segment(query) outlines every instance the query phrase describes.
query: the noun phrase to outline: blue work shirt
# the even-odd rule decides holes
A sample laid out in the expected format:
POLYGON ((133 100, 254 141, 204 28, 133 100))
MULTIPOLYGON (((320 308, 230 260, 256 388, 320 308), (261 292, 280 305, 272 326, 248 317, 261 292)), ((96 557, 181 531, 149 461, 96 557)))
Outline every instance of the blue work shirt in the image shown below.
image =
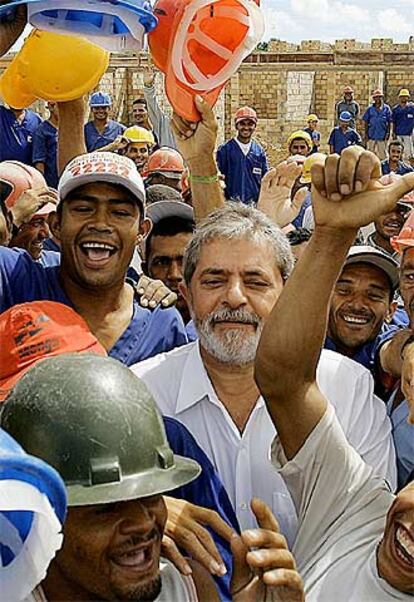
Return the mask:
POLYGON ((303 222, 305 214, 307 208, 312 205, 312 200, 311 191, 308 191, 308 192, 303 202, 300 210, 296 218, 292 221, 292 225, 297 229, 303 227, 303 222))
MULTIPOLYGON (((197 461, 203 469, 199 477, 190 483, 178 488, 172 492, 167 492, 170 496, 185 500, 191 503, 216 511, 226 523, 232 527, 235 531, 240 532, 237 519, 227 493, 215 469, 205 453, 196 442, 193 436, 183 424, 170 417, 163 417, 164 423, 168 440, 174 453, 197 461)), ((224 601, 231 601, 230 588, 233 561, 229 543, 208 527, 227 570, 227 574, 223 577, 215 579, 220 591, 220 598, 224 601)))
POLYGON ((43 250, 50 251, 60 252, 60 248, 58 244, 51 238, 49 238, 45 240, 43 244, 43 250))
POLYGON ((249 151, 246 156, 235 139, 231 140, 220 146, 217 152, 217 161, 219 169, 225 179, 226 189, 224 190, 226 199, 240 201, 246 204, 257 203, 259 197, 261 181, 263 177, 268 170, 268 164, 265 152, 261 145, 252 139, 249 151))
MULTIPOLYGON (((402 161, 399 161, 398 164, 397 168, 395 172, 392 172, 399 175, 403 175, 414 171, 414 170, 411 166, 407 164, 402 161)), ((382 175, 387 175, 391 173, 390 165, 389 160, 385 160, 381 162, 382 175)))
POLYGON ((313 144, 312 148, 309 154, 313 154, 317 152, 321 142, 321 136, 320 132, 316 130, 312 130, 311 128, 305 128, 303 131, 307 132, 311 137, 313 144))
POLYGON ((84 129, 85 141, 88 153, 99 149, 111 143, 120 135, 122 135, 126 128, 125 126, 113 120, 109 120, 103 132, 99 133, 92 120, 85 124, 84 129))
MULTIPOLYGON (((117 359, 128 366, 165 351, 171 350, 188 342, 185 328, 180 315, 175 308, 163 309, 159 307, 152 311, 141 307, 134 298, 133 315, 129 325, 109 352, 109 356, 117 359)), ((45 267, 33 260, 25 250, 0 247, 0 313, 17 304, 37 300, 48 300, 63 303, 73 308, 72 304, 62 287, 59 278, 60 266, 45 267)))
POLYGON ((32 166, 32 138, 35 131, 42 121, 39 115, 25 108, 24 119, 20 123, 16 118, 12 110, 0 105, 0 162, 7 160, 16 160, 32 166))
POLYGON ((407 424, 408 413, 409 413, 407 401, 404 399, 397 407, 393 408, 393 403, 396 396, 400 391, 398 387, 390 398, 387 404, 387 412, 392 424, 392 431, 396 453, 397 460, 398 490, 406 485, 410 476, 414 469, 414 425, 407 424))
POLYGON ((398 104, 392 110, 392 118, 394 125, 394 133, 398 136, 408 136, 412 135, 414 128, 414 103, 409 103, 404 107, 398 104))
POLYGON ((389 130, 392 119, 392 114, 390 106, 383 103, 378 111, 374 104, 367 108, 362 118, 368 125, 368 139, 373 140, 378 140, 382 141, 385 140, 389 130))
MULTIPOLYGON (((375 339, 372 340, 357 348, 354 355, 349 357, 369 370, 375 379, 377 375, 376 370, 376 361, 378 356, 378 352, 383 344, 392 338, 399 329, 397 326, 384 323, 380 332, 375 339)), ((324 345, 324 348, 340 353, 335 342, 327 335, 324 345)))
POLYGON ((57 160, 58 129, 48 121, 44 121, 38 126, 33 135, 33 149, 32 158, 33 164, 40 163, 44 163, 44 175, 47 183, 50 187, 57 188, 59 179, 58 173, 57 160))
POLYGON ((332 131, 328 140, 328 144, 333 146, 334 150, 334 153, 341 154, 342 150, 343 150, 349 146, 357 144, 362 145, 362 141, 360 136, 357 131, 353 129, 349 129, 344 132, 340 126, 336 126, 332 131))

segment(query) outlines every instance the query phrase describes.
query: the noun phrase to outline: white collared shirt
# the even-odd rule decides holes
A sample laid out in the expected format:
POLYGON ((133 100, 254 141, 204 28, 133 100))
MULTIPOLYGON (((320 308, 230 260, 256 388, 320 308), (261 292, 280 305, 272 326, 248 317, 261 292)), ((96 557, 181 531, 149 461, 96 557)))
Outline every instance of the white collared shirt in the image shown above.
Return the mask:
MULTIPOLYGON (((262 397, 259 398, 241 435, 227 410, 218 398, 202 362, 198 341, 160 355, 130 367, 134 372, 146 382, 163 414, 177 419, 187 427, 215 466, 232 502, 242 529, 256 527, 250 507, 252 497, 260 497, 272 508, 279 521, 283 533, 293 542, 297 528, 297 517, 294 505, 283 480, 271 464, 269 455, 272 441, 276 432, 262 397)), ((368 370, 350 359, 328 350, 323 350, 318 368, 318 381, 322 391, 335 408, 339 420, 349 441, 368 463, 382 476, 386 477, 393 489, 396 483, 395 454, 391 434, 391 425, 386 413, 386 405, 373 394, 373 380, 368 370)))

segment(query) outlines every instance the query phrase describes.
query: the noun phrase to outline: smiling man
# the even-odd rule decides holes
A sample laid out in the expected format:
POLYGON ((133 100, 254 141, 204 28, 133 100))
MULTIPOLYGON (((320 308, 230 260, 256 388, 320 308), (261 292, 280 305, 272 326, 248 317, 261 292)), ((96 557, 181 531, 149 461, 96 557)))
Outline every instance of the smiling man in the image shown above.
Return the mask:
POLYGON ((351 358, 369 369, 375 378, 377 353, 382 344, 391 338, 398 328, 390 325, 397 304, 393 302, 394 294, 399 282, 398 264, 393 258, 379 250, 368 246, 355 246, 350 249, 343 269, 335 285, 329 311, 328 332, 324 347, 336 351, 351 358))
MULTIPOLYGON (((241 526, 246 529, 255 526, 255 518, 248 503, 253 496, 259 496, 273 509, 283 532, 290 542, 294 541, 297 524, 296 510, 284 484, 269 462, 268 450, 275 431, 253 377, 254 362, 261 331, 292 269, 293 259, 288 241, 283 234, 262 212, 242 204, 230 202, 197 225, 196 231, 184 254, 182 292, 186 299, 200 340, 166 354, 162 354, 131 368, 146 382, 163 414, 173 417, 185 424, 215 466, 232 502, 241 526)), ((331 351, 323 351, 317 376, 322 387, 334 404, 344 432, 357 450, 377 471, 396 483, 395 457, 391 439, 391 430, 383 402, 373 396, 373 381, 368 371, 351 360, 331 351), (368 433, 360 428, 361 423, 369 425, 368 433)))
POLYGON ((217 161, 218 167, 225 180, 225 198, 236 201, 240 201, 246 204, 258 202, 261 181, 268 169, 268 164, 266 155, 262 146, 252 138, 258 122, 256 111, 248 106, 237 109, 234 120, 237 136, 220 146, 217 152, 217 161))
MULTIPOLYGON (((399 262, 399 256, 391 244, 391 239, 399 234, 412 208, 411 204, 401 199, 391 211, 378 217, 374 222, 375 231, 367 237, 367 244, 391 256, 399 262)), ((395 178, 400 176, 387 176, 395 178)))
POLYGON ((72 306, 86 321, 92 331, 111 356, 129 364, 187 342, 184 325, 176 309, 158 309, 151 311, 140 306, 132 288, 124 281, 135 247, 149 232, 152 223, 145 217, 145 192, 143 182, 131 160, 111 153, 92 153, 74 158, 62 175, 59 186, 60 202, 57 209, 61 244, 61 265, 45 269, 21 252, 0 248, 0 312, 17 303, 35 300, 53 300, 72 306))
POLYGON ((85 141, 88 152, 94 151, 106 146, 114 141, 118 136, 122 135, 125 130, 125 126, 109 118, 110 111, 112 104, 112 100, 109 94, 101 92, 95 92, 90 97, 89 102, 89 106, 92 112, 92 120, 85 124, 84 129, 85 141))

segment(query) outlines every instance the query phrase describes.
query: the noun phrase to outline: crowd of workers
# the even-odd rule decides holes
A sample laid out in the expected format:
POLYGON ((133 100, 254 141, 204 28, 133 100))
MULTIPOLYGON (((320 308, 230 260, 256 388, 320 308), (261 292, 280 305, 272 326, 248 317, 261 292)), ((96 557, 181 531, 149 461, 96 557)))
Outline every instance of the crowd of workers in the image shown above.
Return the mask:
MULTIPOLYGON (((373 104, 364 112, 365 140, 354 129, 361 112, 349 86, 337 106, 338 123, 329 138, 330 154, 322 154, 317 115, 289 137, 287 159, 271 168, 262 146, 253 137, 259 119, 253 107, 240 107, 234 117, 235 136, 217 149, 217 120, 205 100, 196 97, 199 123, 165 115, 158 105, 152 69, 145 71, 144 95, 133 103, 132 126, 110 120, 111 97, 103 92, 64 103, 48 102, 49 120, 43 121, 31 110, 0 106, 0 434, 7 433, 28 453, 56 468, 65 483, 69 503, 61 547, 24 602, 155 600, 159 602, 216 601, 375 602, 412 599, 414 592, 414 193, 413 144, 414 107, 405 88, 399 92, 399 104, 391 110, 379 89, 373 93, 373 104)), ((0 52, 6 52, 17 36, 12 27, 0 27, 0 52)), ((0 567, 10 562, 2 546, 0 521, 0 567)))

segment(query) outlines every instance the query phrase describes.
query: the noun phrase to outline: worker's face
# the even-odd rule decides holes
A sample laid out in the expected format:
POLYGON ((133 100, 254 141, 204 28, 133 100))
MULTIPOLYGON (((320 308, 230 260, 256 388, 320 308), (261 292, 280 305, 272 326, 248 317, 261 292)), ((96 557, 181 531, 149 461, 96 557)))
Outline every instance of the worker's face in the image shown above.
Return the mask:
POLYGON ((108 106, 98 106, 96 107, 92 107, 92 114, 94 119, 99 120, 105 120, 109 117, 110 107, 108 106))
POLYGON ((238 133, 238 137, 241 141, 245 143, 249 142, 256 128, 256 122, 251 119, 243 119, 238 122, 235 127, 238 133))
POLYGON ((154 600, 161 590, 161 581, 159 567, 161 543, 167 516, 166 507, 161 495, 121 502, 70 508, 65 522, 63 546, 52 563, 51 571, 65 585, 65 591, 76 593, 76 599, 101 600, 111 601, 154 600))
POLYGON ((380 107, 382 103, 383 99, 383 97, 381 96, 377 96, 375 97, 374 98, 374 102, 375 106, 380 107))
POLYGON ((251 364, 254 360, 258 343, 263 326, 283 288, 283 277, 276 262, 274 248, 265 241, 253 241, 248 239, 234 240, 219 239, 203 245, 197 265, 188 289, 182 287, 190 308, 191 316, 195 323, 203 350, 220 362, 225 364, 238 366, 251 364))
POLYGON ((188 318, 188 310, 187 303, 181 292, 179 285, 183 282, 183 259, 184 251, 191 238, 192 234, 188 232, 181 232, 172 236, 160 236, 156 235, 152 236, 149 242, 149 251, 147 259, 147 266, 148 274, 151 278, 162 280, 166 285, 170 289, 177 294, 177 309, 188 318))
POLYGON ((138 103, 134 105, 133 106, 133 111, 132 109, 134 123, 139 126, 141 127, 146 124, 148 117, 148 113, 147 109, 144 104, 138 103))
POLYGON ((22 248, 27 250, 34 260, 38 260, 40 257, 43 250, 44 241, 48 238, 50 234, 47 219, 47 215, 45 216, 34 216, 27 224, 23 224, 19 229, 16 235, 11 239, 10 246, 22 248))
POLYGON ((391 161, 398 162, 402 160, 403 153, 403 149, 400 146, 396 145, 391 145, 389 148, 389 157, 391 161))
POLYGON ((331 302, 329 314, 328 334, 341 349, 351 353, 364 344, 374 339, 378 335, 385 320, 391 319, 394 309, 390 299, 391 293, 391 285, 385 273, 375 266, 361 263, 345 266, 335 286, 331 302))
POLYGON ((353 99, 353 93, 349 92, 345 92, 347 93, 344 93, 344 98, 347 103, 351 102, 353 99))
POLYGON ((59 235, 61 242, 62 276, 70 282, 75 283, 81 288, 94 290, 99 289, 102 293, 122 285, 136 245, 147 235, 150 229, 150 220, 140 220, 140 208, 130 192, 123 187, 101 182, 84 185, 74 191, 63 201, 59 235))
POLYGON ((127 145, 124 155, 133 161, 137 167, 138 171, 143 169, 149 157, 149 147, 147 143, 141 143, 131 142, 127 145))
POLYGON ((405 106, 408 102, 410 99, 410 97, 408 96, 400 96, 399 99, 400 105, 405 106))
POLYGON ((398 204, 392 211, 379 217, 375 222, 375 229, 378 235, 385 240, 388 241, 393 237, 398 235, 403 227, 404 223, 410 212, 410 208, 400 204, 398 204))
POLYGON ((308 124, 311 130, 313 131, 317 129, 319 122, 318 120, 312 120, 308 122, 308 124))
POLYGON ((399 492, 388 513, 384 535, 378 549, 377 562, 379 575, 398 591, 414 595, 414 483, 411 483, 399 492))
POLYGON ((291 143, 289 148, 291 156, 292 155, 298 155, 307 156, 309 153, 309 147, 306 141, 302 139, 298 138, 299 139, 294 139, 291 143))

